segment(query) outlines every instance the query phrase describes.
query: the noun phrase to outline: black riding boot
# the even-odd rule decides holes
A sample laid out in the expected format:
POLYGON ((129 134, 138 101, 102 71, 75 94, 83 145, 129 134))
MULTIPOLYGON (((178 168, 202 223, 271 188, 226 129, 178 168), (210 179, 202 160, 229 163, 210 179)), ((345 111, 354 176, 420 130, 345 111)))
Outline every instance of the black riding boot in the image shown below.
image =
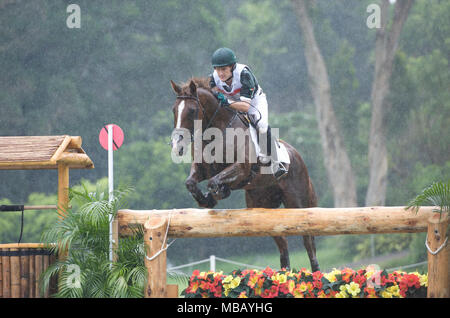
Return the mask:
POLYGON ((269 158, 268 163, 271 161, 274 166, 272 167, 272 171, 276 179, 278 180, 288 172, 285 167, 282 163, 277 161, 276 158, 276 149, 275 140, 272 138, 271 133, 271 129, 269 125, 267 131, 265 134, 260 134, 258 129, 257 128, 258 136, 258 143, 260 137, 266 139, 266 147, 260 147, 260 151, 263 156, 264 157, 269 158), (275 152, 273 156, 272 155, 272 150, 273 148, 275 152))

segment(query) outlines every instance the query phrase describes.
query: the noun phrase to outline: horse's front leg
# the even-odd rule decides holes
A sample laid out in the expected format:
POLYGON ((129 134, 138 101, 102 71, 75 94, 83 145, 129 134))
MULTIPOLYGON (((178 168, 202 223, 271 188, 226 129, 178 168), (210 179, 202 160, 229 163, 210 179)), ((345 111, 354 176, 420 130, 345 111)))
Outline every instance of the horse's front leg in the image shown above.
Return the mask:
POLYGON ((219 200, 223 199, 227 197, 231 194, 231 188, 233 184, 238 184, 242 182, 247 179, 250 173, 250 165, 241 163, 234 163, 220 172, 209 180, 207 188, 212 195, 215 200, 219 200))
POLYGON ((199 167, 196 163, 192 163, 191 168, 190 174, 186 180, 185 184, 188 190, 194 198, 198 203, 200 207, 211 208, 215 206, 217 202, 213 197, 211 193, 204 195, 198 186, 198 183, 206 179, 205 171, 199 167))

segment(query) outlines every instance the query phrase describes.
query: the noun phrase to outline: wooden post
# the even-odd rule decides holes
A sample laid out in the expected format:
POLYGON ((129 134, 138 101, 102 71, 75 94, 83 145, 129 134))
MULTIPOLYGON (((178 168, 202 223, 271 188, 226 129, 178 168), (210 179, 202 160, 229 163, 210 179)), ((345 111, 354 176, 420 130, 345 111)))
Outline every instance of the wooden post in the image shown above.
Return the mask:
POLYGON ((35 278, 36 280, 35 267, 35 255, 30 255, 29 264, 29 292, 30 298, 34 298, 36 297, 35 278))
POLYGON ((3 298, 3 273, 2 258, 1 254, 3 250, 2 249, 1 247, 0 250, 0 298, 3 298))
MULTIPOLYGON (((8 256, 2 256, 2 267, 3 287, 3 298, 10 298, 11 296, 11 287, 10 266, 10 257, 8 256)), ((5 252, 9 251, 9 248, 3 248, 2 250, 5 252)))
MULTIPOLYGON (((48 269, 49 263, 49 255, 43 255, 43 265, 42 272, 43 272, 48 269)), ((44 291, 44 298, 49 298, 49 288, 46 288, 44 291)))
MULTIPOLYGON (((20 298, 20 257, 18 256, 10 256, 10 262, 11 284, 11 297, 14 298, 20 298)), ((12 252, 17 252, 20 250, 18 249, 13 249, 13 248, 9 250, 12 252)))
MULTIPOLYGON (((69 197, 68 193, 69 185, 69 165, 62 163, 58 163, 58 192, 57 194, 58 202, 57 202, 59 218, 62 219, 65 217, 67 207, 69 206, 69 197)), ((62 261, 67 257, 68 251, 64 250, 60 250, 58 256, 62 261)))
POLYGON ((42 272, 42 260, 43 256, 41 255, 35 255, 35 282, 34 280, 35 286, 35 298, 41 298, 41 292, 39 282, 39 278, 42 272))
POLYGON ((167 218, 163 217, 162 218, 156 217, 147 221, 144 226, 144 241, 148 247, 146 252, 145 263, 148 273, 148 282, 145 291, 145 298, 161 298, 166 297, 166 251, 161 252, 161 248, 165 248, 167 239, 166 235, 166 231, 168 224, 167 218), (151 260, 148 259, 155 256, 155 258, 151 260), (155 255, 159 253, 156 257, 155 255))
MULTIPOLYGON (((29 267, 30 261, 29 263, 30 255, 21 255, 20 258, 20 289, 21 287, 20 293, 20 297, 23 298, 28 298, 30 297, 29 288, 29 267)), ((30 251, 30 249, 20 249, 25 252, 30 251)))
POLYGON ((61 218, 65 217, 64 216, 69 203, 68 189, 69 187, 69 169, 68 165, 60 163, 61 164, 58 164, 58 204, 57 203, 59 213, 61 218))
POLYGON ((178 298, 178 285, 176 284, 169 284, 165 287, 167 288, 166 295, 167 298, 178 298))
POLYGON ((447 229, 448 227, 448 213, 442 213, 442 215, 435 213, 428 220, 427 244, 428 254, 428 285, 427 298, 450 298, 449 273, 449 253, 447 229))

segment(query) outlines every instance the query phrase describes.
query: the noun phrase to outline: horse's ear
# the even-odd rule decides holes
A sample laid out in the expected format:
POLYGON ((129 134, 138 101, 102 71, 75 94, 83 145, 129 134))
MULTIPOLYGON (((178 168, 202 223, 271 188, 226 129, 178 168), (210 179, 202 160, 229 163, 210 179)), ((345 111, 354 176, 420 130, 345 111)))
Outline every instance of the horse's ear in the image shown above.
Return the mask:
POLYGON ((171 80, 170 81, 171 85, 174 92, 178 95, 180 95, 182 90, 180 86, 179 86, 174 82, 171 80))
POLYGON ((196 83, 192 80, 191 79, 189 86, 191 95, 195 96, 197 93, 197 87, 196 83))

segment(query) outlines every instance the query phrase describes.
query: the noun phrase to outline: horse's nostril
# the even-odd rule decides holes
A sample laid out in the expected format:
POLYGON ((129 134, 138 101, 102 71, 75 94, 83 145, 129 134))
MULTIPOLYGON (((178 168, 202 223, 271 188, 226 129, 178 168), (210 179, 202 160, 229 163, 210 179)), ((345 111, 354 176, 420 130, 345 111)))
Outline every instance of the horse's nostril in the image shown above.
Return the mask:
POLYGON ((183 147, 180 147, 179 152, 179 156, 182 156, 183 154, 183 147))

